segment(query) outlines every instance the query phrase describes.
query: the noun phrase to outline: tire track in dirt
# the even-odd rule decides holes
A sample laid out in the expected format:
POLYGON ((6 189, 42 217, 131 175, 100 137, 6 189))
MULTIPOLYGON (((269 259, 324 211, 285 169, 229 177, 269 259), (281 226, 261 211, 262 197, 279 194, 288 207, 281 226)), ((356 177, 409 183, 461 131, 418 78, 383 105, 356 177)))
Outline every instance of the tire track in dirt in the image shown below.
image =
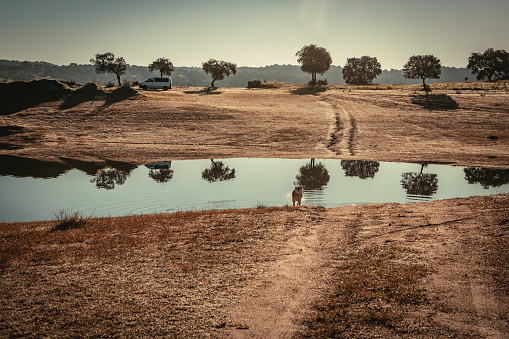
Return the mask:
POLYGON ((356 141, 358 133, 357 128, 357 122, 354 116, 349 112, 352 112, 352 108, 341 100, 328 96, 320 100, 328 104, 332 107, 335 114, 335 119, 336 121, 334 130, 331 134, 327 147, 338 155, 345 154, 353 156, 356 154, 356 141))
POLYGON ((303 207, 299 208, 305 211, 306 217, 301 227, 297 229, 280 254, 280 258, 271 267, 273 279, 266 281, 261 289, 231 310, 231 323, 225 325, 225 331, 221 333, 221 337, 228 338, 280 338, 291 337, 303 330, 302 320, 308 315, 313 304, 324 291, 326 285, 324 280, 331 274, 325 272, 324 264, 326 260, 319 235, 322 231, 325 209, 317 207, 303 207))

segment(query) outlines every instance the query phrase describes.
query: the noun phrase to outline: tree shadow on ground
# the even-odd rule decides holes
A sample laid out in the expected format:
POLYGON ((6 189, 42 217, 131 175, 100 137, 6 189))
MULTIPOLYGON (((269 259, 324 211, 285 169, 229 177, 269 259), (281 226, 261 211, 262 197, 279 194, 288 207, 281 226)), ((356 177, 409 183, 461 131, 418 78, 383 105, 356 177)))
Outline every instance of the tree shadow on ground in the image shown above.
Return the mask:
POLYGON ((107 93, 96 83, 89 83, 84 86, 74 91, 68 95, 59 107, 62 109, 68 109, 76 106, 82 103, 90 101, 104 100, 104 104, 99 109, 104 109, 111 105, 139 95, 138 91, 128 86, 122 86, 117 88, 111 92, 107 93))
POLYGON ((414 94, 412 97, 411 102, 424 108, 430 110, 453 110, 459 108, 458 104, 453 98, 448 95, 444 94, 438 94, 422 95, 414 94))
POLYGON ((290 93, 297 95, 318 95, 323 92, 327 91, 327 87, 323 85, 305 85, 307 86, 300 87, 296 89, 290 91, 290 93))
POLYGON ((193 91, 183 91, 183 93, 188 94, 199 94, 204 95, 215 94, 219 94, 224 93, 220 91, 219 92, 217 87, 206 87, 201 90, 193 91))

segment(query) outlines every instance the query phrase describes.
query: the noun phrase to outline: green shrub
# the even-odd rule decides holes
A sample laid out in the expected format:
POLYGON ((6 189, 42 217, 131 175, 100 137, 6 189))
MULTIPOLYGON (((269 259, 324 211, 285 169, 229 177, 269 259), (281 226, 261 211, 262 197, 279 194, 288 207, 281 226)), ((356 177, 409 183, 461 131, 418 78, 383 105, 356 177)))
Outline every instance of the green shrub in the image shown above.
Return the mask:
POLYGON ((261 88, 261 84, 262 84, 260 80, 251 80, 253 81, 248 81, 247 89, 248 88, 261 88))
POLYGON ((270 82, 264 81, 263 83, 259 80, 251 80, 253 81, 248 81, 248 85, 247 88, 280 88, 282 85, 280 83, 274 82, 270 82))

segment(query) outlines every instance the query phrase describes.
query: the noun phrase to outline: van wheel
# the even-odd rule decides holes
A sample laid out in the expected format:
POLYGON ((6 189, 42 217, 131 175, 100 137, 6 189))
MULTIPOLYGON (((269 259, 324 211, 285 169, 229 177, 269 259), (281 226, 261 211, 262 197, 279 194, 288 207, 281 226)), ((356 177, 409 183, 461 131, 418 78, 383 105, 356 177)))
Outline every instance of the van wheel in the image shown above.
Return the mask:
POLYGON ((147 90, 147 86, 145 85, 141 88, 146 91, 147 90))
POLYGON ((166 87, 165 85, 163 88, 164 91, 167 91, 168 89, 167 85, 166 87))

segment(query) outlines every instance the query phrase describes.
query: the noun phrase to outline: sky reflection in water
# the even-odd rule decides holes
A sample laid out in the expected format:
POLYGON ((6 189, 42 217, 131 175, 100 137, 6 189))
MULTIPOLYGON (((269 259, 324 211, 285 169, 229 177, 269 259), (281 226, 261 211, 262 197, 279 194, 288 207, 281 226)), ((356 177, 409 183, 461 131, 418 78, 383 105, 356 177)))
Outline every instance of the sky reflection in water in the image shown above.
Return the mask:
POLYGON ((239 159, 187 160, 136 166, 110 162, 104 169, 80 164, 77 169, 71 169, 55 178, 32 178, 26 168, 20 173, 3 169, 0 178, 0 222, 46 220, 54 219, 55 214, 62 210, 79 212, 86 216, 118 216, 134 214, 213 209, 246 208, 261 206, 278 206, 291 205, 291 191, 295 185, 302 184, 305 190, 303 205, 331 207, 372 203, 395 202, 402 203, 503 193, 509 193, 509 170, 493 170, 435 165, 410 164, 329 159, 239 159))

